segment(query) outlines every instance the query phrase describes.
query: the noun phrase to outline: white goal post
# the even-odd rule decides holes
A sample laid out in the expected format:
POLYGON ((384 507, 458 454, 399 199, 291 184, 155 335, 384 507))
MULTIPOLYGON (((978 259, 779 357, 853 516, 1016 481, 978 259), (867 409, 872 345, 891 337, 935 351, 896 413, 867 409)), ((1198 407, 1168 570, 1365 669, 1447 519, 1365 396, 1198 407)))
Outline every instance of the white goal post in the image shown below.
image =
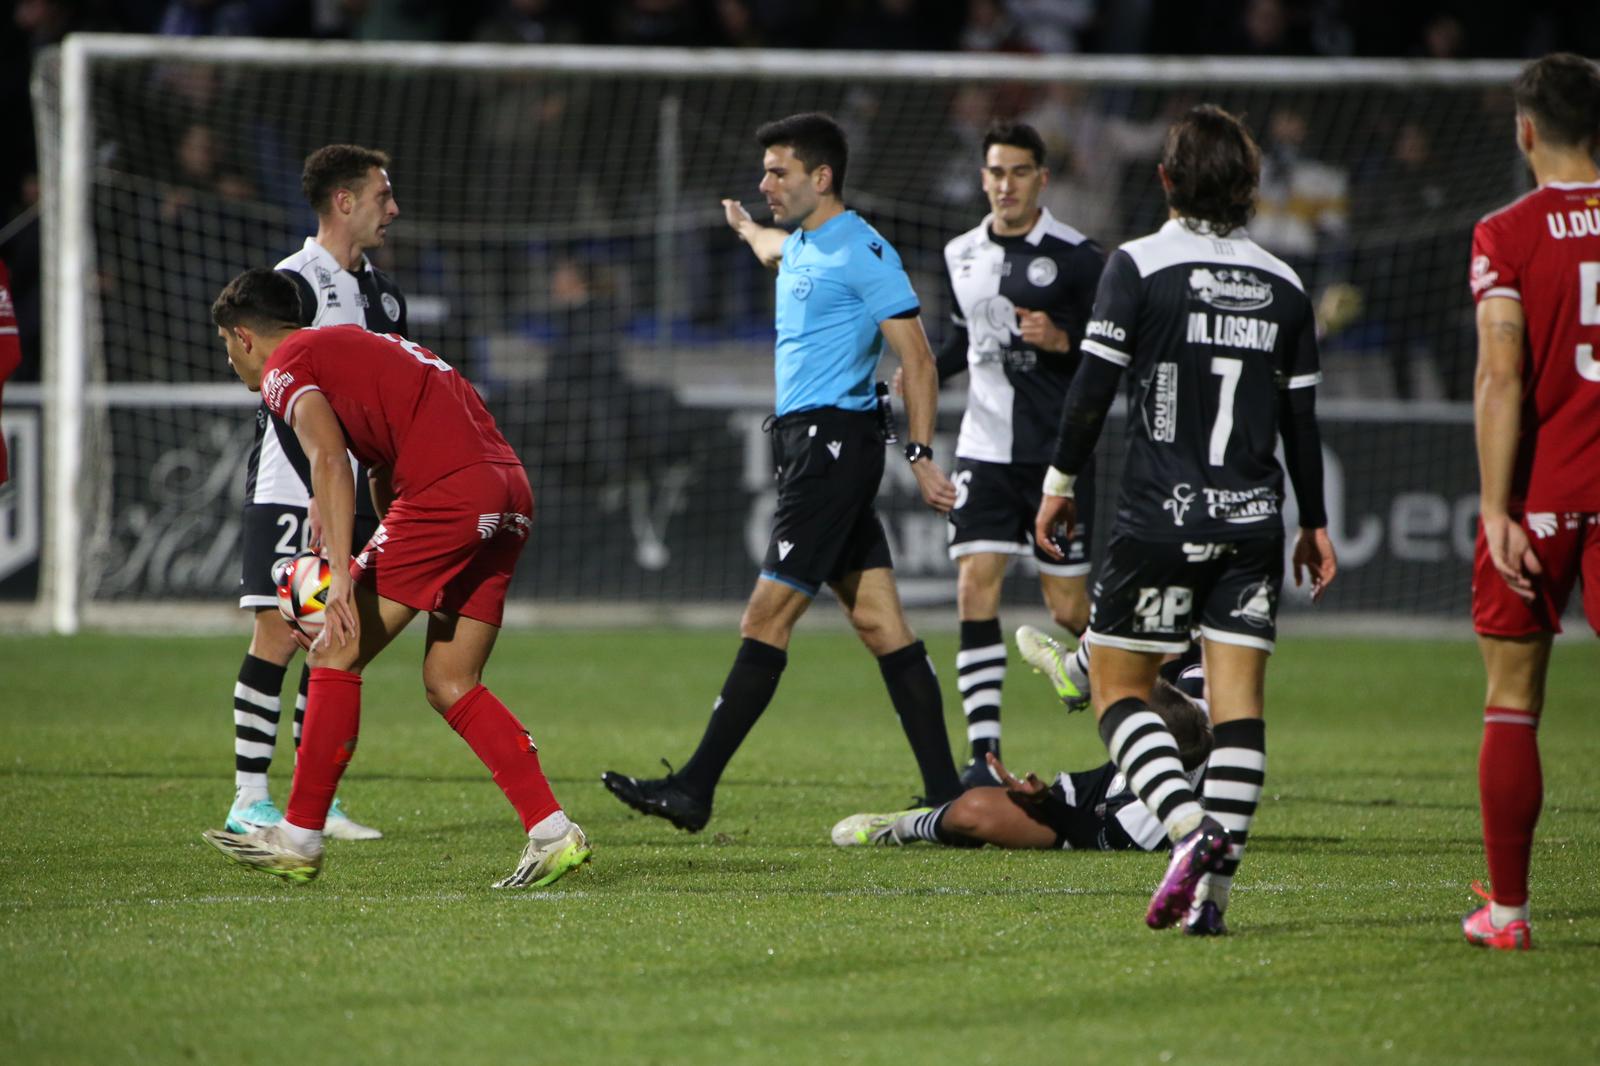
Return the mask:
MULTIPOLYGON (((1520 191, 1504 96, 1517 63, 803 52, 279 41, 78 34, 37 66, 34 91, 41 150, 46 278, 43 484, 33 486, 46 529, 31 612, 35 626, 69 634, 115 601, 230 601, 229 540, 239 492, 185 493, 194 480, 242 457, 226 426, 247 440, 253 398, 225 379, 219 353, 205 349, 206 293, 244 266, 275 262, 311 230, 279 180, 307 145, 346 138, 390 151, 401 214, 383 264, 412 298, 412 333, 475 376, 504 422, 527 428, 534 485, 555 484, 534 542, 547 564, 513 595, 555 605, 731 600, 746 593, 769 485, 758 421, 771 402, 768 291, 720 230, 719 194, 754 200, 759 158, 749 135, 761 121, 811 107, 837 112, 853 136, 849 199, 903 251, 937 343, 947 311, 937 249, 982 216, 971 130, 997 113, 1046 124, 1061 190, 1057 211, 1108 246, 1160 224, 1159 204, 1148 195, 1151 144, 1174 107, 1210 98, 1244 112, 1280 168, 1281 198, 1260 220, 1305 277, 1328 321, 1330 377, 1330 492, 1378 478, 1379 494, 1334 499, 1334 523, 1355 589, 1333 608, 1443 617, 1464 603, 1470 475, 1455 452, 1471 416, 1456 388, 1468 249, 1450 245, 1474 218, 1520 191), (551 385, 572 348, 615 357, 622 380, 642 382, 617 421, 591 383, 551 385), (165 461, 183 468, 184 493, 125 493, 132 471, 165 461), (560 292, 574 270, 598 311, 575 327, 560 292), (642 484, 614 474, 686 440, 678 465, 662 461, 642 484), (193 171, 195 124, 209 131, 214 172, 193 171), (660 423, 660 437, 614 445, 613 435, 660 423), (213 550, 172 563, 186 536, 213 550), (166 570, 128 560, 164 552, 166 570), (561 422, 573 440, 552 442, 548 422, 561 422), (585 402, 597 410, 579 424, 570 408, 585 402), (212 442, 175 455, 191 435, 212 442)), ((885 507, 911 602, 954 597, 939 521, 903 499, 885 507)), ((941 456, 948 456, 964 393, 954 384, 941 398, 941 456)), ((891 476, 884 492, 910 494, 891 476)))

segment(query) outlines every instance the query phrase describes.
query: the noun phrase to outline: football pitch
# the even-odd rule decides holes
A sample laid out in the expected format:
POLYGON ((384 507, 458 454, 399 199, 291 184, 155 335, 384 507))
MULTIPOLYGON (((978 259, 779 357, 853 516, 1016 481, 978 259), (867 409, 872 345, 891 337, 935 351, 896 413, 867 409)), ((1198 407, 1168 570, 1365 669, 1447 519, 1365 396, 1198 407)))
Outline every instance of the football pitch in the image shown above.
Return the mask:
MULTIPOLYGON (((692 836, 626 811, 598 783, 603 768, 654 775, 660 756, 687 757, 738 642, 730 632, 507 632, 485 679, 531 728, 559 797, 597 846, 593 863, 544 892, 493 892, 488 884, 511 870, 523 841, 514 815, 467 749, 423 702, 416 639, 406 639, 368 671, 361 748, 340 793, 354 817, 385 829, 382 842, 332 844, 321 881, 296 887, 230 865, 200 841, 199 830, 220 825, 231 795, 231 688, 244 638, 0 637, 0 1062, 85 1062, 1132 1063, 1592 1063, 1600 1061, 1600 651, 1593 640, 1558 645, 1544 728, 1546 800, 1534 856, 1534 953, 1472 950, 1458 932, 1471 878, 1483 875, 1475 781, 1483 683, 1473 644, 1285 638, 1269 677, 1269 781, 1229 916, 1235 935, 1207 941, 1144 929, 1141 914, 1165 860, 1158 855, 833 848, 827 829, 849 812, 905 807, 919 782, 874 665, 847 633, 800 631, 778 699, 729 770, 709 829, 692 836)), ((1105 759, 1089 715, 1067 716, 1013 654, 1005 705, 1006 762, 1015 770, 1084 769, 1105 759)), ((954 637, 931 636, 953 741, 963 735, 953 676, 954 637)), ((287 798, 288 736, 274 769, 274 798, 287 798)))

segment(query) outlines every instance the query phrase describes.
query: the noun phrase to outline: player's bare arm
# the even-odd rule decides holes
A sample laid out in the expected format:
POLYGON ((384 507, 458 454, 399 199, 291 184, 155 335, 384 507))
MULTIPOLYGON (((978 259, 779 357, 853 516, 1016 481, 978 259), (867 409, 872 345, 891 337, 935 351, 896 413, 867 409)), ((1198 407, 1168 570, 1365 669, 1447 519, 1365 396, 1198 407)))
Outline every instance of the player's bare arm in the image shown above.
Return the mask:
POLYGON ((323 640, 330 647, 339 647, 358 636, 358 621, 353 603, 349 548, 353 535, 355 498, 354 479, 348 460, 344 432, 331 406, 319 391, 306 391, 295 401, 292 413, 292 427, 309 461, 314 498, 320 500, 325 532, 325 551, 330 564, 331 578, 323 640))
MULTIPOLYGON (((938 375, 934 357, 919 317, 887 319, 879 323, 882 333, 901 361, 901 377, 907 415, 908 441, 927 443, 932 440, 937 409, 938 375)), ((956 489, 932 458, 922 458, 912 463, 912 469, 925 503, 942 514, 955 506, 956 489)))
POLYGON ((782 247, 788 233, 779 228, 762 226, 756 222, 740 202, 735 199, 725 199, 721 200, 727 223, 751 249, 763 266, 776 271, 782 259, 782 247))
POLYGON ((1519 522, 1509 514, 1510 493, 1519 435, 1523 396, 1524 320, 1521 302, 1512 298, 1493 296, 1481 300, 1477 310, 1478 358, 1475 380, 1475 430, 1480 472, 1480 513, 1487 545, 1496 570, 1520 597, 1533 600, 1532 578, 1540 572, 1539 563, 1519 522))
POLYGON ((1292 555, 1292 566, 1296 588, 1301 586, 1305 581, 1309 581, 1313 602, 1318 602, 1336 575, 1338 570, 1335 552, 1326 527, 1314 528, 1302 528, 1298 533, 1292 555))

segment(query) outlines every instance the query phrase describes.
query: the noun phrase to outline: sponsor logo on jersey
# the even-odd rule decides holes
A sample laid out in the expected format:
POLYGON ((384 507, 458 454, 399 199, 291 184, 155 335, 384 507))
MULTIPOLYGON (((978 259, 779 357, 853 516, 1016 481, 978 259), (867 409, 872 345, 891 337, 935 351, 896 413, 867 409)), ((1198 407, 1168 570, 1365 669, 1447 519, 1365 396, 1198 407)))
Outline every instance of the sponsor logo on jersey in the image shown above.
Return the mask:
POLYGON ((807 300, 813 289, 813 282, 810 277, 801 275, 794 283, 791 289, 791 293, 795 299, 802 301, 807 300))
POLYGON ((1235 608, 1229 612, 1231 617, 1239 619, 1248 625, 1258 628, 1266 628, 1272 625, 1274 613, 1273 590, 1269 581, 1263 580, 1241 591, 1235 608))
POLYGON ((0 285, 0 319, 6 319, 15 318, 15 313, 13 299, 10 291, 6 286, 0 285))
POLYGON ((1030 261, 1027 267, 1026 276, 1030 283, 1039 287, 1047 286, 1054 282, 1058 275, 1058 267, 1054 260, 1045 256, 1040 256, 1030 261))
POLYGON ((278 409, 282 404, 285 393, 294 380, 293 375, 279 368, 275 368, 266 375, 261 388, 264 403, 271 409, 278 409))
POLYGON ((1492 269, 1489 257, 1485 255, 1478 255, 1473 258, 1470 271, 1470 285, 1474 294, 1479 294, 1493 286, 1498 279, 1498 272, 1492 269))
POLYGON ((1268 519, 1278 514, 1278 500, 1272 489, 1266 485, 1245 490, 1236 490, 1209 488, 1204 489, 1205 509, 1209 518, 1222 520, 1232 524, 1250 524, 1268 519))
POLYGON ((1547 214, 1547 224, 1552 237, 1556 239, 1577 238, 1589 236, 1600 236, 1600 207, 1592 207, 1580 210, 1571 210, 1564 212, 1552 212, 1547 214))
POLYGON ((400 307, 397 298, 391 293, 385 292, 381 294, 380 301, 384 312, 390 321, 398 323, 400 316, 400 307))
POLYGON ((1192 486, 1187 483, 1181 483, 1173 487, 1170 497, 1162 503, 1163 510, 1168 511, 1172 514, 1174 525, 1181 527, 1184 523, 1185 516, 1196 498, 1196 494, 1192 486))
POLYGON ((1010 346, 1011 339, 1021 335, 1014 303, 1005 295, 993 295, 977 301, 968 317, 969 342, 972 352, 979 356, 979 362, 994 361, 1010 346))
POLYGON ((1272 286, 1248 270, 1238 269, 1214 270, 1197 266, 1190 274, 1189 283, 1192 295, 1208 305, 1224 310, 1240 311, 1262 309, 1273 302, 1272 286))
POLYGON ((1178 364, 1169 362, 1162 362, 1157 365, 1153 386, 1153 404, 1149 429, 1151 440, 1160 443, 1173 443, 1176 438, 1176 425, 1178 414, 1177 396, 1178 364))
POLYGON ((1108 320, 1094 320, 1089 323, 1086 329, 1086 338, 1104 337, 1109 340, 1121 342, 1126 340, 1126 331, 1108 320))

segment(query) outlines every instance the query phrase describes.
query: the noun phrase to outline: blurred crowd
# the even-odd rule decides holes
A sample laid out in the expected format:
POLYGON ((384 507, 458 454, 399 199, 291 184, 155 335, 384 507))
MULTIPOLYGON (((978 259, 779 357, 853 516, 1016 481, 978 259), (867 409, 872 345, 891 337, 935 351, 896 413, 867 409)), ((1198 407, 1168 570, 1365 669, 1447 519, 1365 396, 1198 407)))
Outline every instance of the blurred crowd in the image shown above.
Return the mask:
MULTIPOLYGON (((37 52, 75 30, 332 39, 993 52, 1309 56, 1521 57, 1561 48, 1600 52, 1600 5, 1537 0, 1490 9, 1463 1, 1395 5, 1359 0, 268 0, 17 0, 0 40, 0 256, 11 265, 25 347, 24 378, 38 376, 38 177, 27 77, 37 52)), ((1302 271, 1321 300, 1334 342, 1387 351, 1383 388, 1398 396, 1461 395, 1462 244, 1476 215, 1513 195, 1519 180, 1503 95, 1375 106, 1354 121, 1311 92, 1221 101, 1246 113, 1264 149, 1261 210, 1251 232, 1302 271), (1489 132, 1482 144, 1461 140, 1460 131, 1489 132)), ((1061 86, 1028 89, 972 85, 939 88, 935 105, 924 87, 846 87, 828 99, 772 99, 773 113, 814 105, 835 112, 852 135, 851 186, 935 289, 943 242, 983 211, 976 179, 977 146, 991 118, 1020 118, 1041 128, 1053 155, 1049 205, 1109 245, 1148 228, 1161 206, 1152 166, 1171 114, 1197 99, 1061 86), (941 134, 904 118, 933 108, 941 134)), ((479 161, 465 189, 400 156, 396 178, 404 211, 401 274, 461 302, 441 313, 462 341, 526 327, 548 279, 528 266, 573 254, 572 244, 477 235, 470 254, 452 244, 451 229, 487 201, 526 226, 617 233, 636 223, 640 146, 609 133, 608 122, 638 103, 618 96, 638 88, 552 86, 530 80, 459 104, 474 120, 441 126, 454 142, 431 147, 479 161), (584 159, 584 174, 570 181, 570 159, 584 159)), ((396 151, 415 130, 401 108, 391 126, 349 132, 329 120, 324 99, 234 100, 214 67, 170 67, 114 87, 99 101, 103 164, 137 181, 107 188, 101 210, 154 227, 129 239, 164 242, 177 257, 227 243, 289 250, 309 231, 296 183, 302 154, 332 139, 358 139, 396 151)), ((676 308, 725 334, 766 316, 749 302, 748 258, 691 229, 672 250, 700 265, 677 279, 676 308)), ((191 291, 107 273, 107 312, 128 335, 152 337, 145 367, 159 381, 177 345, 167 332, 208 300, 214 279, 196 276, 191 291)), ((680 193, 690 204, 727 195, 726 176, 750 170, 748 132, 703 122, 685 105, 680 193)), ((578 251, 606 274, 618 305, 663 302, 631 275, 660 248, 644 238, 591 242, 578 251)), ((443 100, 456 89, 414 71, 420 99, 443 100)))

